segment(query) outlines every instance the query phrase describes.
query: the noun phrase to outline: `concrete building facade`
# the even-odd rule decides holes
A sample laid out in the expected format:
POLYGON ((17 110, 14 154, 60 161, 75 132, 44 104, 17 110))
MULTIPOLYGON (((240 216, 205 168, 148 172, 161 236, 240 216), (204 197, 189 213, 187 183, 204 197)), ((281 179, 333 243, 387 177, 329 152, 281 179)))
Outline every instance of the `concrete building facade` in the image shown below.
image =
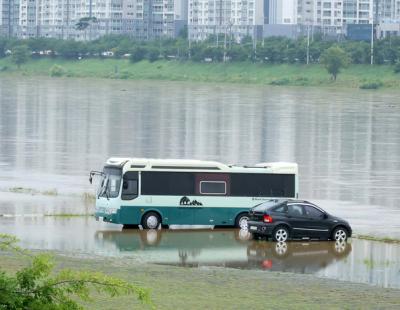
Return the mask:
POLYGON ((16 36, 21 38, 38 37, 48 37, 64 39, 89 40, 109 34, 125 34, 141 40, 153 39, 164 37, 175 37, 187 23, 187 0, 0 0, 1 5, 0 25, 2 34, 8 36, 16 36), (82 30, 77 30, 76 25, 80 19, 87 17, 96 18, 91 20, 88 27, 82 30))
POLYGON ((366 24, 374 22, 378 37, 400 34, 400 0, 0 0, 0 32, 1 36, 26 38, 33 37, 50 37, 63 39, 90 40, 109 34, 124 34, 140 40, 147 40, 165 37, 176 37, 181 29, 187 25, 190 40, 203 40, 211 35, 228 35, 239 41, 246 36, 257 37, 275 35, 285 35, 291 37, 305 34, 311 28, 313 33, 318 32, 333 36, 344 35, 349 24, 366 24), (77 30, 76 25, 83 17, 91 17, 95 18, 86 29, 77 30))
POLYGON ((221 34, 228 35, 239 41, 246 36, 261 36, 260 30, 264 22, 264 0, 189 0, 188 21, 188 27, 189 39, 197 41, 206 39, 209 35, 217 35, 221 34))

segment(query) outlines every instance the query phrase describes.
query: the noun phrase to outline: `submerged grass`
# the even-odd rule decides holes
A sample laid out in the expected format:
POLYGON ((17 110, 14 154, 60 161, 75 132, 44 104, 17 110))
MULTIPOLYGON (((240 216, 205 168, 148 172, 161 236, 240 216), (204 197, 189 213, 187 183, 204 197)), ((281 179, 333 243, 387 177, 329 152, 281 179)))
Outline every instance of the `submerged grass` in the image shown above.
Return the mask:
POLYGON ((85 191, 82 195, 82 199, 86 202, 90 203, 95 202, 96 198, 96 196, 94 194, 86 192, 85 191))
POLYGON ((50 217, 58 217, 67 218, 84 217, 90 217, 95 215, 92 213, 74 214, 76 213, 56 213, 54 214, 46 214, 43 216, 50 217))
POLYGON ((8 191, 14 193, 33 194, 32 195, 40 193, 40 191, 31 188, 17 187, 11 187, 13 188, 9 188, 8 191))
POLYGON ((6 75, 13 74, 29 76, 43 75, 41 76, 89 77, 119 79, 187 81, 254 84, 271 85, 308 86, 319 86, 355 88, 372 88, 376 86, 396 88, 400 86, 400 74, 395 74, 392 66, 351 65, 339 75, 337 81, 333 81, 330 76, 322 66, 318 65, 276 64, 264 64, 247 62, 235 63, 204 63, 169 61, 158 61, 151 63, 147 61, 132 63, 124 59, 95 59, 69 60, 50 58, 32 60, 22 65, 20 70, 7 58, 2 58, 0 62, 0 68, 7 68, 1 71, 0 75, 6 75), (54 74, 55 68, 62 68, 62 74, 54 74))
POLYGON ((395 244, 400 244, 400 239, 385 237, 379 237, 367 235, 358 235, 353 237, 359 239, 363 240, 376 241, 395 244))
POLYGON ((58 193, 57 189, 50 189, 42 191, 36 190, 38 189, 19 187, 11 187, 13 188, 9 188, 8 191, 14 193, 19 193, 35 195, 39 194, 47 196, 57 196, 58 194, 58 193))

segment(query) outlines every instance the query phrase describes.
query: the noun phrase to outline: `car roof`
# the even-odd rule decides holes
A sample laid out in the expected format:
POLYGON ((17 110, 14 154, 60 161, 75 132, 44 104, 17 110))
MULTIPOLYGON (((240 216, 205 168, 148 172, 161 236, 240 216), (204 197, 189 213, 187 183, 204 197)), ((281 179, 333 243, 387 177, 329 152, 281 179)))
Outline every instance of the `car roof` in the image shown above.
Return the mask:
POLYGON ((315 207, 323 211, 321 208, 310 202, 305 200, 294 199, 286 198, 282 198, 278 199, 273 199, 265 201, 253 207, 254 208, 258 207, 258 209, 262 208, 265 209, 269 209, 277 206, 283 204, 297 204, 295 203, 307 204, 315 207))
POLYGON ((284 198, 280 198, 278 199, 274 199, 268 200, 260 204, 265 204, 276 205, 284 203, 304 203, 313 205, 315 204, 308 202, 310 201, 296 199, 284 198))

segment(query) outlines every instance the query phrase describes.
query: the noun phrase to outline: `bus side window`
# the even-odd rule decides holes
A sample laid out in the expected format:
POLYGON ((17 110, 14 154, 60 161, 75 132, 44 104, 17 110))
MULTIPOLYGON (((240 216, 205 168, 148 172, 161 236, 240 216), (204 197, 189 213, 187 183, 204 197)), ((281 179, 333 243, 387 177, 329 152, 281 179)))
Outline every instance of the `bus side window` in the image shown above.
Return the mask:
POLYGON ((122 190, 121 199, 124 200, 131 200, 137 197, 138 195, 138 177, 137 172, 128 172, 124 175, 123 180, 122 190))

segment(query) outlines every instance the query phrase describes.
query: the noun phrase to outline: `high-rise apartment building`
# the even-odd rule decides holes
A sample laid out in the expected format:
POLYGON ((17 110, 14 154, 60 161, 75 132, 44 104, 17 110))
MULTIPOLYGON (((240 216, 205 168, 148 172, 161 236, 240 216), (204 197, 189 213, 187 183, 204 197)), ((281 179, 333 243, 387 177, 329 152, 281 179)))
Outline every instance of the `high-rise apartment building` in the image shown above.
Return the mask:
POLYGON ((209 36, 222 34, 234 37, 237 41, 246 36, 261 36, 261 33, 258 34, 264 22, 264 0, 189 0, 188 21, 188 31, 190 40, 203 40, 209 36))
POLYGON ((298 24, 303 25, 316 27, 325 32, 329 32, 333 34, 340 34, 344 33, 347 24, 365 24, 372 23, 373 11, 373 0, 297 0, 298 4, 298 24))
POLYGON ((3 35, 17 36, 22 38, 37 37, 50 37, 66 39, 88 40, 109 34, 125 34, 138 39, 151 39, 163 37, 175 37, 187 22, 187 0, 0 0, 1 5, 0 19, 1 31, 3 35), (87 28, 78 31, 76 25, 84 17, 92 17, 87 28))
POLYGON ((188 25, 188 32, 190 40, 203 40, 211 35, 221 35, 233 37, 238 41, 246 35, 259 38, 263 35, 286 35, 295 37, 311 28, 313 32, 320 31, 326 34, 341 35, 345 33, 347 24, 368 24, 373 22, 379 26, 378 32, 383 35, 400 33, 400 0, 0 0, 0 36, 16 36, 21 38, 38 37, 49 37, 66 39, 89 40, 108 34, 124 34, 140 40, 146 40, 167 37, 176 37, 183 26, 188 25), (76 24, 84 17, 92 17, 88 27, 77 31, 76 24))
POLYGON ((6 37, 11 37, 17 35, 17 28, 19 16, 19 0, 0 0, 0 35, 6 37))

